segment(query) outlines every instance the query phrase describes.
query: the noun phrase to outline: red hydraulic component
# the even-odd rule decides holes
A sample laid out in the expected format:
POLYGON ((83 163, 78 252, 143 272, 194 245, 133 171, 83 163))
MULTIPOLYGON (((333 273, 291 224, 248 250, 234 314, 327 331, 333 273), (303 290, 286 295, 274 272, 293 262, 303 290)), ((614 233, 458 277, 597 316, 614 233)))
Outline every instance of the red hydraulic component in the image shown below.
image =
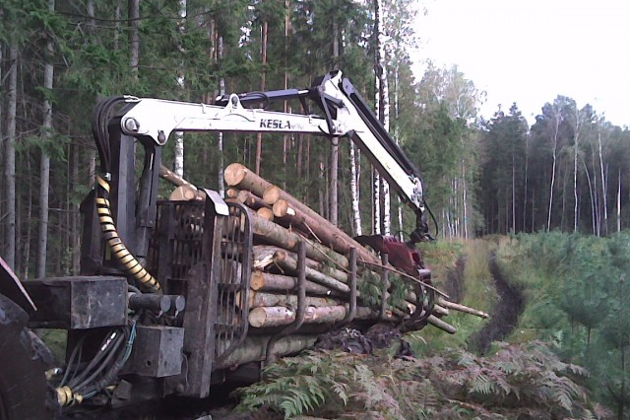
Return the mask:
POLYGON ((382 254, 388 254, 389 263, 396 268, 416 278, 419 274, 419 270, 424 269, 424 263, 421 252, 417 249, 411 247, 405 243, 392 236, 374 235, 364 235, 353 238, 362 245, 368 245, 376 251, 382 254))

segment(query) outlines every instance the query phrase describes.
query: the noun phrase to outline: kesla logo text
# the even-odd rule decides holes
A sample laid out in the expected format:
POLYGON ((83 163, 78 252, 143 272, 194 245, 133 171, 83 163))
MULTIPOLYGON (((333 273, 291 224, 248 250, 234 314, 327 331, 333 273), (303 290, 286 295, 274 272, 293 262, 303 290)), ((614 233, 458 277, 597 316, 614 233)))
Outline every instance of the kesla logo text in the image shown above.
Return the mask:
POLYGON ((289 121, 285 121, 274 119, 266 119, 260 121, 260 127, 262 128, 283 129, 291 129, 291 125, 289 121))

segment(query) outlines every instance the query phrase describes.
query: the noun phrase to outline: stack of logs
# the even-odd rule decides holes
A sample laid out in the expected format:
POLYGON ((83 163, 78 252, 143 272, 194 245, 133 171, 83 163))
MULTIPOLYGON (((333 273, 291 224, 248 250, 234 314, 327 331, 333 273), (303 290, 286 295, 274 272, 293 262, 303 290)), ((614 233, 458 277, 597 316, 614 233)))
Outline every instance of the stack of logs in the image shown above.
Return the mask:
MULTIPOLYGON (((241 203, 249 209, 254 233, 253 270, 249 300, 249 322, 251 327, 264 328, 290 325, 295 321, 298 304, 298 244, 303 243, 306 255, 304 262, 306 305, 302 323, 307 324, 347 322, 351 304, 351 272, 358 273, 356 280, 374 282, 386 298, 391 285, 388 279, 381 280, 382 264, 379 258, 348 235, 291 195, 260 177, 241 164, 234 163, 225 168, 225 181, 229 188, 226 193, 226 200, 241 203), (352 254, 356 254, 358 269, 354 268, 352 254)), ((415 310, 416 297, 414 293, 408 291, 405 305, 389 305, 381 309, 368 307, 365 300, 358 294, 358 303, 352 312, 355 320, 380 320, 402 321, 415 310)), ((439 293, 426 322, 451 334, 456 332, 456 328, 440 319, 454 309, 485 318, 488 314, 447 301, 444 294, 439 293)))

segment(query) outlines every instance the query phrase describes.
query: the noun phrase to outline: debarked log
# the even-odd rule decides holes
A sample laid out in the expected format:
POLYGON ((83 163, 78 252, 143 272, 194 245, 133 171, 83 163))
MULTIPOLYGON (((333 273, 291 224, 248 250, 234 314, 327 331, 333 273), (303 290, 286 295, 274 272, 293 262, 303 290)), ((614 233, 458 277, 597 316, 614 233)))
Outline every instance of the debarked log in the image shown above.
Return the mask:
MULTIPOLYGON (((263 328, 281 326, 290 324, 295 320, 296 312, 290 308, 279 306, 274 307, 260 307, 252 309, 249 314, 249 322, 252 327, 257 328, 263 328)), ((305 312, 304 321, 305 324, 325 323, 330 323, 342 321, 346 317, 347 309, 345 305, 328 307, 307 307, 305 312)), ((378 318, 378 312, 369 308, 361 307, 357 307, 355 318, 361 320, 378 318)), ((390 319, 394 319, 392 315, 388 315, 390 319)))
MULTIPOLYGON (((298 298, 296 295, 286 294, 278 294, 250 291, 249 300, 249 308, 263 307, 286 306, 297 308, 298 304, 298 298)), ((336 306, 342 304, 339 300, 328 297, 318 297, 306 296, 305 301, 307 306, 318 307, 336 306)), ((240 302, 240 292, 237 292, 236 303, 240 302)))
POLYGON ((473 315, 485 319, 489 318, 489 314, 463 305, 454 303, 446 300, 441 297, 438 301, 439 305, 445 308, 473 315))

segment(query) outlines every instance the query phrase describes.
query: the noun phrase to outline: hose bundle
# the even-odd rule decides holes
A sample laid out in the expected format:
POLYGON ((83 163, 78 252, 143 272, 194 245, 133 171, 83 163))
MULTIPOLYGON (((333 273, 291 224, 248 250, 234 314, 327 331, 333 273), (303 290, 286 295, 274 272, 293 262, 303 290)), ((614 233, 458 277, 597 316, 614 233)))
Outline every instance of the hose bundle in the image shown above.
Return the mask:
POLYGON ((99 103, 95 111, 92 122, 92 130, 99 154, 102 175, 96 175, 96 201, 98 218, 104 238, 111 250, 112 254, 123 267, 146 291, 155 293, 160 291, 160 285, 156 278, 150 274, 125 246, 119 235, 113 219, 109 198, 111 175, 111 153, 108 132, 108 123, 117 106, 128 101, 131 97, 121 96, 109 98, 99 103))

